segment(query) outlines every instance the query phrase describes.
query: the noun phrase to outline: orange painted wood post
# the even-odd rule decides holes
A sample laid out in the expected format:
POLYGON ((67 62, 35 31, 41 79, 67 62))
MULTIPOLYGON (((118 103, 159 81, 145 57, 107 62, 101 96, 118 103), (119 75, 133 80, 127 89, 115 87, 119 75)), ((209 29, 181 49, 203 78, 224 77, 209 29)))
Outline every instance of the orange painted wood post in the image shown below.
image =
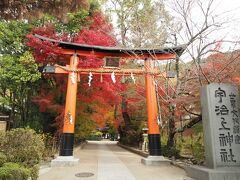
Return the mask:
MULTIPOLYGON (((68 80, 67 91, 65 107, 64 123, 63 128, 63 133, 61 138, 60 151, 60 156, 71 156, 73 155, 74 135, 75 115, 76 109, 76 105, 77 85, 77 79, 78 75, 77 72, 69 72, 68 75, 68 80)), ((75 54, 71 56, 70 61, 69 68, 73 69, 77 68, 78 62, 78 58, 76 54, 75 54)))
MULTIPOLYGON (((150 74, 146 74, 145 76, 146 88, 146 97, 147 103, 148 123, 148 129, 149 149, 149 155, 152 156, 160 156, 161 154, 161 146, 160 139, 159 126, 157 122, 158 112, 157 106, 156 91, 154 79, 154 76, 150 74)), ((148 72, 152 70, 152 60, 148 59, 146 59, 145 62, 145 71, 148 72)))

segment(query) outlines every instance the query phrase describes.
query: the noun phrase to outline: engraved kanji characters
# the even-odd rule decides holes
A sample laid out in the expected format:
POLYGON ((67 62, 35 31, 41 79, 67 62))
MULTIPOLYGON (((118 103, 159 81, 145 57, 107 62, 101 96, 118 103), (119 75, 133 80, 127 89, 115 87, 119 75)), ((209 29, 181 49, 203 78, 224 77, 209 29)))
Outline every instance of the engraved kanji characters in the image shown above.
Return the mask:
POLYGON ((215 109, 214 109, 217 120, 219 122, 218 129, 219 130, 218 139, 220 147, 219 152, 220 161, 224 163, 236 163, 236 160, 234 152, 235 152, 234 147, 235 144, 240 144, 239 127, 239 117, 237 103, 237 96, 233 92, 229 92, 225 91, 222 87, 218 87, 214 92, 216 93, 214 93, 216 100, 215 109), (233 127, 231 121, 228 121, 232 119, 233 125, 233 127))
POLYGON ((228 149, 220 149, 220 154, 222 163, 223 162, 236 162, 235 158, 234 160, 234 156, 232 150, 233 149, 229 149, 229 151, 226 150, 228 149))
POLYGON ((219 101, 217 102, 222 103, 222 98, 225 97, 226 97, 226 92, 219 87, 218 90, 215 91, 215 97, 219 97, 219 101))
POLYGON ((232 134, 231 136, 229 131, 227 135, 225 134, 219 134, 219 138, 220 144, 221 147, 228 146, 229 144, 230 148, 233 142, 233 136, 232 134))
POLYGON ((219 130, 229 130, 231 129, 226 127, 227 121, 226 123, 225 118, 221 117, 221 128, 220 126, 219 130))
POLYGON ((216 115, 228 115, 229 111, 227 107, 224 105, 220 105, 222 106, 215 106, 215 109, 216 115))
POLYGON ((239 133, 240 135, 240 129, 239 116, 237 108, 239 108, 236 105, 237 101, 236 100, 236 95, 233 93, 232 93, 229 95, 230 99, 230 103, 233 110, 231 111, 233 124, 233 134, 235 135, 234 137, 235 141, 236 142, 234 143, 239 145, 240 143, 240 138, 239 133))

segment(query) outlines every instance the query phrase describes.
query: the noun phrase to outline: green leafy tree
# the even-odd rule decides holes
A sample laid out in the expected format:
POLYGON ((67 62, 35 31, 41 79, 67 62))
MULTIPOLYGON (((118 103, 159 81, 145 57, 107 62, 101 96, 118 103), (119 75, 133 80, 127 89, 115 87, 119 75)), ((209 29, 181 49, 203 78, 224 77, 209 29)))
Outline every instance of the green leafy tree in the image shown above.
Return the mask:
POLYGON ((27 23, 15 21, 12 21, 0 20, 0 54, 2 55, 7 54, 17 56, 21 55, 26 49, 26 47, 24 43, 24 39, 25 35, 29 32, 30 28, 30 25, 27 23))
POLYGON ((106 0, 102 1, 104 5, 103 9, 111 15, 115 15, 117 27, 117 33, 119 32, 120 41, 123 46, 146 47, 158 47, 163 45, 166 41, 169 30, 168 27, 173 24, 173 19, 166 10, 163 1, 143 0, 136 1, 134 0, 106 0))
POLYGON ((31 99, 30 98, 34 92, 32 88, 37 85, 35 83, 41 76, 40 72, 38 71, 38 67, 32 55, 28 50, 23 55, 19 57, 11 55, 2 55, 0 58, 0 75, 1 73, 0 82, 0 89, 1 95, 4 100, 2 105, 8 105, 11 110, 11 118, 14 122, 16 115, 20 117, 23 122, 30 118, 29 115, 31 99))
POLYGON ((33 55, 28 51, 24 43, 24 38, 26 33, 30 30, 31 26, 26 23, 14 21, 9 21, 9 22, 2 20, 0 23, 1 30, 0 35, 0 75, 0 93, 1 99, 0 103, 3 110, 10 109, 10 115, 11 119, 16 126, 16 119, 21 120, 20 124, 30 118, 31 96, 36 92, 33 90, 36 86, 36 82, 40 79, 41 75, 38 70, 38 66, 35 62, 33 55))

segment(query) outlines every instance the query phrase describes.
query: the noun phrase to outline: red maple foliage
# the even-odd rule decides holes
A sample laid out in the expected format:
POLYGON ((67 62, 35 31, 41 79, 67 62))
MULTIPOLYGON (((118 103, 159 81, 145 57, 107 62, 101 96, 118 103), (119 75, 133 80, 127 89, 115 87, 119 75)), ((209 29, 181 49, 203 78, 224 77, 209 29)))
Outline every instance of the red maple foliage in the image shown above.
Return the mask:
MULTIPOLYGON (((116 46, 116 40, 112 33, 112 26, 107 22, 105 18, 100 12, 95 12, 92 17, 88 17, 87 19, 90 23, 89 27, 86 27, 73 37, 66 33, 58 34, 55 27, 51 24, 33 29, 31 33, 27 35, 28 40, 27 44, 32 50, 37 63, 47 64, 49 63, 68 64, 69 57, 66 56, 59 53, 59 47, 55 44, 45 41, 41 41, 33 35, 37 34, 58 40, 67 41, 72 41, 76 43, 93 45, 108 46, 116 46)), ((81 81, 78 85, 78 89, 77 100, 87 103, 100 102, 104 108, 108 107, 120 102, 120 98, 119 96, 120 92, 126 88, 125 86, 120 83, 120 79, 116 77, 117 83, 114 84, 111 79, 110 75, 103 75, 103 82, 100 82, 100 75, 94 75, 90 88, 88 85, 88 75, 81 75, 81 81)), ((63 115, 64 104, 58 104, 55 100, 60 93, 66 94, 66 85, 67 79, 66 75, 48 75, 44 78, 54 79, 54 85, 50 91, 44 90, 36 97, 34 99, 39 105, 41 111, 48 109, 57 111, 60 115, 56 118, 57 122, 63 115), (57 85, 60 88, 56 88, 57 85)), ((103 64, 103 59, 98 59, 93 55, 89 57, 80 57, 79 64, 78 66, 82 68, 89 68, 101 67, 103 64)), ((99 125, 104 124, 104 115, 108 109, 100 109, 97 117, 95 113, 93 117, 99 125)), ((61 126, 62 122, 59 122, 57 126, 61 126)), ((81 109, 76 113, 81 114, 81 109)))
MULTIPOLYGON (((170 97, 168 98, 165 94, 162 98, 166 100, 165 104, 163 101, 163 108, 167 107, 168 104, 169 103, 173 103, 176 107, 176 113, 175 120, 178 121, 183 117, 187 116, 192 115, 192 116, 201 115, 200 98, 200 88, 210 83, 228 83, 238 85, 240 84, 240 77, 239 70, 240 60, 240 54, 239 50, 234 52, 222 53, 218 53, 212 54, 199 64, 201 67, 192 66, 188 69, 186 74, 182 74, 182 77, 180 77, 181 85, 181 89, 178 89, 178 95, 174 97, 176 89, 175 83, 172 89, 170 86, 170 92, 166 93, 170 97)), ((163 112, 164 116, 169 116, 168 109, 166 108, 163 112)), ((163 81, 162 84, 162 88, 165 89, 163 81)))

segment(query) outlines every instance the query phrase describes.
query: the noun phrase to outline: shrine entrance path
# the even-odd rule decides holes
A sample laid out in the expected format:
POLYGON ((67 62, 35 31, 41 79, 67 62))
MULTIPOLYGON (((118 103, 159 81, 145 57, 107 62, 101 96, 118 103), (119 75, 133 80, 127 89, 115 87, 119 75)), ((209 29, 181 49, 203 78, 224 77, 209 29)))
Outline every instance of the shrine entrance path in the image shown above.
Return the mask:
POLYGON ((72 167, 51 168, 47 168, 40 170, 40 180, 75 180, 79 179, 86 180, 151 180, 181 180, 185 179, 186 175, 184 170, 173 166, 146 166, 141 163, 141 156, 132 153, 116 145, 116 142, 108 141, 90 141, 85 145, 83 149, 75 149, 74 156, 80 159, 78 166, 72 167), (79 173, 93 173, 94 175, 90 177, 76 177, 75 175, 79 173))

